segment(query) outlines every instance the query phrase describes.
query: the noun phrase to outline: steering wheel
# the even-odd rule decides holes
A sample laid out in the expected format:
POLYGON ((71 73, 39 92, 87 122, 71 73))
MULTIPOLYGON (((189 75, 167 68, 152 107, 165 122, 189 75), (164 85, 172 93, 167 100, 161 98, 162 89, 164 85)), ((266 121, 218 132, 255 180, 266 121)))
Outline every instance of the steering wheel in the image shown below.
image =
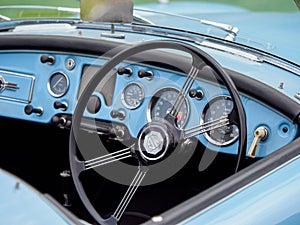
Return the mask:
MULTIPOLYGON (((150 171, 157 171, 153 177, 160 175, 160 171, 169 171, 169 176, 173 171, 174 167, 169 165, 175 165, 180 155, 180 146, 188 139, 199 135, 220 126, 226 126, 229 124, 235 124, 238 128, 239 132, 238 139, 238 158, 236 168, 238 170, 239 165, 246 152, 246 125, 244 109, 237 90, 232 80, 223 68, 210 56, 200 49, 189 44, 177 41, 149 41, 128 48, 122 51, 113 57, 102 67, 97 72, 87 85, 79 98, 73 117, 69 146, 70 164, 73 179, 78 193, 82 201, 89 212, 99 224, 117 224, 141 183, 145 181, 150 171), (82 128, 83 119, 94 116, 86 112, 87 105, 97 86, 103 89, 105 85, 100 86, 115 73, 115 67, 126 60, 135 55, 148 51, 159 49, 166 49, 178 51, 191 56, 191 66, 186 73, 185 81, 178 94, 176 100, 171 109, 164 118, 156 119, 146 123, 139 131, 136 137, 131 136, 119 146, 107 144, 101 141, 95 146, 89 146, 88 149, 93 152, 92 158, 88 158, 87 154, 81 150, 82 145, 86 149, 89 144, 89 140, 80 145, 79 141, 82 128), (234 104, 232 112, 216 120, 187 129, 180 128, 177 123, 179 111, 193 84, 199 73, 205 66, 209 66, 213 70, 216 77, 228 91, 234 104), (118 173, 115 164, 122 165, 129 158, 134 158, 137 164, 130 164, 130 170, 133 166, 135 175, 128 184, 127 190, 123 197, 119 202, 114 213, 106 218, 97 211, 91 202, 88 196, 88 188, 85 188, 81 179, 81 175, 92 169, 99 169, 99 176, 108 171, 117 175, 127 169, 122 166, 118 173), (100 155, 101 150, 104 150, 104 154, 100 155), (121 145, 126 147, 118 149, 121 145)), ((91 119, 97 137, 103 135, 104 130, 114 130, 107 127, 104 129, 103 125, 100 132, 98 123, 91 119)), ((157 181, 149 180, 147 184, 153 184, 157 181)), ((107 124, 114 124, 113 121, 107 121, 107 124)))

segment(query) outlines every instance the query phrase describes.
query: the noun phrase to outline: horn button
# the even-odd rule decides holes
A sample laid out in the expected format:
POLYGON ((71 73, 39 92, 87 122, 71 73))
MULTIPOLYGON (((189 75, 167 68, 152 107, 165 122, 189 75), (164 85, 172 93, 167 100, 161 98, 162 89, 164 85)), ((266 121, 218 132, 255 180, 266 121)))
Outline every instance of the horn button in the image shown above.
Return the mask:
POLYGON ((158 121, 154 121, 147 124, 143 127, 139 134, 138 143, 138 151, 136 151, 138 160, 144 164, 148 165, 149 164, 153 164, 164 159, 174 150, 177 143, 178 137, 176 130, 168 121, 164 120, 160 120, 158 121))
POLYGON ((161 151, 163 150, 164 145, 164 141, 165 141, 160 132, 153 131, 151 130, 145 137, 145 139, 143 143, 144 148, 146 152, 150 154, 155 155, 161 151))

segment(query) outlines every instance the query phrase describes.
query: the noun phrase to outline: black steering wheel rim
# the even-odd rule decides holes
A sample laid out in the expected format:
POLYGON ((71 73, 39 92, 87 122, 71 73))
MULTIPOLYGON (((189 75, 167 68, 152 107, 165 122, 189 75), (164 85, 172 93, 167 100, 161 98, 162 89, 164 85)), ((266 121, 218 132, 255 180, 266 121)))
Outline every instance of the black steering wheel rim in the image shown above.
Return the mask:
POLYGON ((78 193, 82 201, 87 209, 97 222, 101 224, 117 224, 117 220, 113 217, 111 217, 107 220, 100 215, 89 200, 81 182, 79 179, 79 175, 84 169, 82 163, 78 161, 77 154, 76 134, 80 127, 80 122, 89 98, 103 77, 111 71, 111 69, 124 60, 128 58, 128 55, 134 55, 148 50, 161 49, 172 49, 186 52, 193 56, 194 64, 200 64, 204 63, 212 68, 216 73, 218 77, 226 87, 231 96, 234 103, 234 108, 239 129, 239 133, 238 158, 236 168, 237 172, 239 169, 241 160, 246 154, 247 134, 245 113, 238 91, 230 77, 218 63, 209 55, 200 49, 189 44, 177 41, 158 41, 151 41, 132 46, 119 53, 112 58, 98 71, 85 88, 80 97, 74 112, 71 130, 70 134, 69 147, 70 164, 73 180, 78 193))

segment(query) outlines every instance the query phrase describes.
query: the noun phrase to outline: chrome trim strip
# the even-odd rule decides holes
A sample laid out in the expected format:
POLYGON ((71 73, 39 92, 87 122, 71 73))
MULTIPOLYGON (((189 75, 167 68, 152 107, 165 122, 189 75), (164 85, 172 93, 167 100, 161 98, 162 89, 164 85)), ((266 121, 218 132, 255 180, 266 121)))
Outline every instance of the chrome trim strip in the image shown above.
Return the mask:
POLYGON ((10 82, 6 81, 4 77, 0 75, 0 93, 6 90, 11 90, 16 91, 18 88, 19 90, 19 88, 18 84, 14 82, 10 82))
POLYGON ((263 62, 263 60, 259 57, 255 55, 245 51, 239 50, 241 49, 234 48, 230 46, 223 45, 216 43, 204 40, 205 41, 196 41, 195 43, 202 46, 207 47, 225 52, 226 52, 243 57, 253 61, 259 62, 263 62))
POLYGON ((283 62, 273 58, 266 56, 262 56, 260 57, 263 62, 273 65, 286 70, 300 76, 300 69, 296 68, 295 66, 291 66, 283 62))
POLYGON ((29 93, 28 99, 26 100, 17 99, 12 97, 8 97, 0 96, 0 99, 11 101, 23 103, 30 103, 32 101, 33 91, 35 81, 35 77, 31 75, 29 75, 13 72, 2 70, 0 70, 0 75, 1 73, 9 75, 18 76, 26 78, 30 78, 31 79, 31 83, 29 93))

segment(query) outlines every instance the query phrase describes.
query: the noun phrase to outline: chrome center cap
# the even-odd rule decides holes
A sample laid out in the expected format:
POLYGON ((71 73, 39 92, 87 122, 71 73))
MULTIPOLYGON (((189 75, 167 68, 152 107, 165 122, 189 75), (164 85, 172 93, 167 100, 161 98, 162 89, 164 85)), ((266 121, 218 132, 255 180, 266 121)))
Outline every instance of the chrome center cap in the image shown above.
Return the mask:
POLYGON ((157 121, 146 124, 145 126, 144 126, 139 135, 138 142, 138 149, 139 155, 143 161, 151 161, 152 163, 164 157, 168 150, 171 142, 171 137, 168 131, 168 127, 162 123, 160 122, 155 122, 157 121))
POLYGON ((155 131, 150 131, 145 137, 145 139, 143 145, 147 153, 154 155, 155 155, 162 150, 164 142, 164 139, 160 133, 155 131))

